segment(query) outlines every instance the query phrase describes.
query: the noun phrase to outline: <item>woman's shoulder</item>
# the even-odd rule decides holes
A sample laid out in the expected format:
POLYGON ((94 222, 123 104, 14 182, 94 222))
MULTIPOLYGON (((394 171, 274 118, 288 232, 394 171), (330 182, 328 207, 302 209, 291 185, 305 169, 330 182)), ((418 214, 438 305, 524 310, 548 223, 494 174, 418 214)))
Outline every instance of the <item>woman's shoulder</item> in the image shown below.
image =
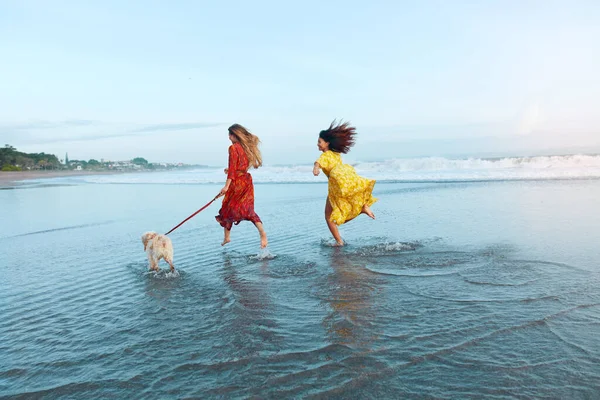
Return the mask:
POLYGON ((341 159, 341 154, 337 152, 331 150, 327 150, 328 156, 329 157, 335 159, 341 159))
POLYGON ((337 153, 331 150, 326 150, 328 151, 324 151, 319 158, 323 160, 330 160, 332 161, 337 159, 338 157, 339 159, 339 153, 337 153))

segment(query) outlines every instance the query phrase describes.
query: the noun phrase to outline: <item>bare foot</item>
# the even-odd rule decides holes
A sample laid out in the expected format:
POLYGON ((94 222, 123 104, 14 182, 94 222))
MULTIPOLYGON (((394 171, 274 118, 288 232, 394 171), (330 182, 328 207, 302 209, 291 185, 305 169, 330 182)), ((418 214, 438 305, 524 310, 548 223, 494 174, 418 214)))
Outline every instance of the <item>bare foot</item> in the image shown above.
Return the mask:
POLYGON ((261 234, 261 248, 266 248, 268 244, 268 240, 266 234, 261 234))
POLYGON ((336 244, 332 245, 335 247, 342 247, 346 244, 342 241, 336 241, 336 244))
POLYGON ((230 243, 231 240, 229 239, 224 239, 221 245, 222 246, 227 245, 225 244, 230 243))
POLYGON ((368 205, 364 205, 362 209, 362 213, 363 213, 369 216, 370 218, 375 219, 375 215, 374 214, 368 205))

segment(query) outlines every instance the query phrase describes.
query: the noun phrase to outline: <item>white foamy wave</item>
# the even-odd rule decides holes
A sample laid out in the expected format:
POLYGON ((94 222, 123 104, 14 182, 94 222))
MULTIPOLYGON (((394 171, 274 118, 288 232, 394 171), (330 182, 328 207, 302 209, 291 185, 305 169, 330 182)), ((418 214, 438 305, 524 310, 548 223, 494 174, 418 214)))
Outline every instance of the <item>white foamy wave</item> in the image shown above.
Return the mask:
MULTIPOLYGON (((600 155, 566 155, 560 156, 513 157, 489 159, 482 158, 452 159, 436 157, 405 159, 394 159, 377 162, 360 162, 352 164, 360 175, 380 181, 417 182, 469 181, 492 180, 557 179, 600 178, 600 155)), ((156 184, 222 184, 226 178, 222 168, 204 168, 195 170, 86 176, 74 178, 56 178, 57 181, 97 183, 156 184)), ((327 179, 322 172, 317 178, 312 175, 312 165, 292 165, 288 166, 265 166, 257 170, 250 170, 255 183, 324 183, 327 179)))
POLYGON ((394 159, 381 162, 359 163, 355 165, 357 171, 366 176, 376 176, 379 180, 420 181, 462 181, 487 180, 552 179, 600 178, 600 155, 567 155, 560 156, 512 157, 488 159, 483 158, 453 159, 435 157, 408 159, 394 159))

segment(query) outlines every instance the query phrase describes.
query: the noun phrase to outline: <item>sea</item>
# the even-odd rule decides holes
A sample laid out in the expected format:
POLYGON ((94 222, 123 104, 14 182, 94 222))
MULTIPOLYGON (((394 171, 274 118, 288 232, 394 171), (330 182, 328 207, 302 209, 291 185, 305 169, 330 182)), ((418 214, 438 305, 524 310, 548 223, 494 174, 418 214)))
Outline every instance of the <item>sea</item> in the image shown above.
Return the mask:
POLYGON ((339 228, 347 246, 336 248, 324 220, 327 178, 312 176, 312 165, 270 165, 251 172, 255 183, 255 208, 268 234, 269 246, 262 250, 256 229, 249 221, 233 227, 230 244, 221 247, 223 230, 214 219, 221 205, 219 199, 169 235, 173 243, 176 273, 161 262, 161 272, 150 272, 140 236, 147 231, 166 232, 214 198, 225 182, 223 168, 68 177, 22 181, 0 189, 0 398, 34 399, 93 399, 97 398, 186 399, 306 398, 311 399, 600 399, 600 155, 579 155, 454 159, 442 158, 394 159, 353 164, 360 175, 375 179, 375 221, 363 215, 339 228))

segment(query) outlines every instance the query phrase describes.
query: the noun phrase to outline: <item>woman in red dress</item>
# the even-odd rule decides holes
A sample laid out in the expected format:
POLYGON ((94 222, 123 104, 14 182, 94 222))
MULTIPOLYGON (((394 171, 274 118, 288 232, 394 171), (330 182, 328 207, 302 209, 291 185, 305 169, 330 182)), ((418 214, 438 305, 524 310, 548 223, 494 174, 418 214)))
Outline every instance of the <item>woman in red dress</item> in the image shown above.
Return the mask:
POLYGON ((266 248, 268 241, 261 220, 254 210, 254 190, 252 176, 247 172, 250 167, 257 168, 262 165, 262 157, 258 146, 260 142, 258 137, 249 132, 246 128, 238 124, 228 127, 229 135, 232 144, 229 148, 229 157, 228 168, 224 170, 228 177, 225 186, 221 189, 220 194, 225 196, 219 214, 216 219, 224 229, 224 239, 222 245, 229 243, 232 224, 238 224, 243 220, 251 221, 258 229, 261 241, 261 248, 266 248))

